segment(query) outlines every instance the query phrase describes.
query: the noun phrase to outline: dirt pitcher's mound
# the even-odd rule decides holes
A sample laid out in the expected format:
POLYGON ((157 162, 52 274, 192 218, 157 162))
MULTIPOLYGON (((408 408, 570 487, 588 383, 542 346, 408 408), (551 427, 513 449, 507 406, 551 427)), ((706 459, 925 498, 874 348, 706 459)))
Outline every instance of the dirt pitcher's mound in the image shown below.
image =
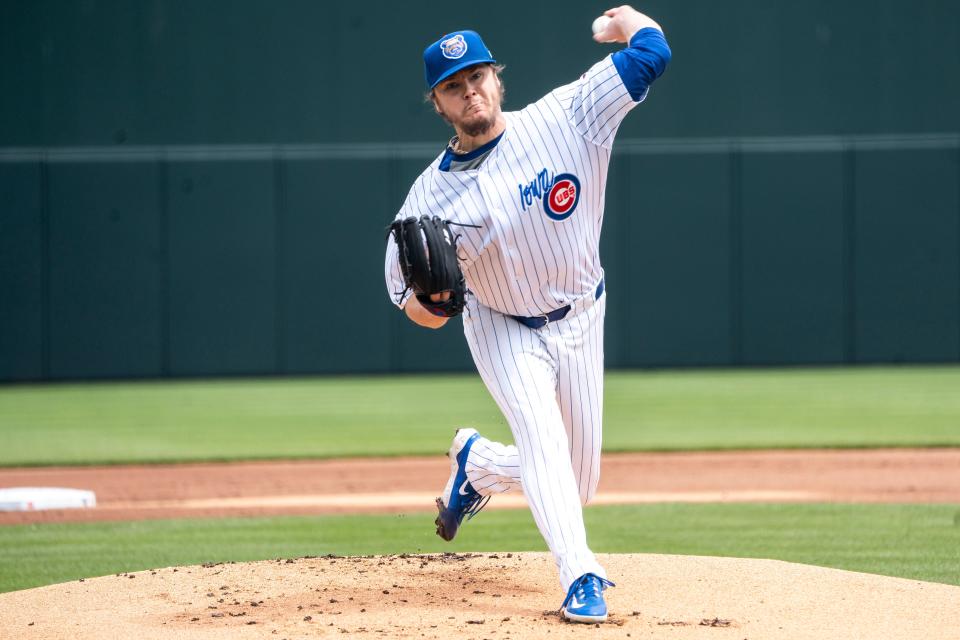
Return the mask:
POLYGON ((767 560, 649 555, 608 555, 600 557, 618 586, 607 593, 612 618, 598 627, 564 623, 555 612, 562 598, 552 558, 544 553, 501 553, 355 558, 328 557, 174 568, 104 577, 0 595, 0 637, 22 640, 61 638, 73 640, 114 638, 171 639, 315 638, 320 637, 477 639, 594 637, 740 640, 805 639, 960 639, 960 587, 870 575, 767 560))

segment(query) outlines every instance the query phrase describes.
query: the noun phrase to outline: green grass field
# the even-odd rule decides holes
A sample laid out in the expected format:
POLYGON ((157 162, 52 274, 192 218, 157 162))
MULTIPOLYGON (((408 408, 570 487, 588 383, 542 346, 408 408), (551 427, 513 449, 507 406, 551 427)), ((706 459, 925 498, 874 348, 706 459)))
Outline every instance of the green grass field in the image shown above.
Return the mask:
MULTIPOLYGON (((0 386, 0 465, 76 464, 419 454, 440 455, 455 425, 473 424, 492 437, 509 439, 508 428, 476 376, 432 376, 26 385, 0 386), (421 396, 426 388, 435 393, 426 408, 421 396)), ((809 447, 960 446, 960 367, 896 367, 774 370, 617 372, 606 375, 605 446, 607 451, 809 447)), ((434 536, 431 515, 256 518, 14 526, 0 527, 0 592, 80 578, 171 565, 335 553, 339 555, 445 551, 544 550, 545 546, 526 511, 484 512, 453 545, 434 536)), ((597 552, 642 552, 772 558, 960 585, 960 505, 664 505, 589 507, 586 514, 592 545, 597 552)))
MULTIPOLYGON (((472 425, 494 438, 511 437, 502 416, 475 375, 71 384, 0 387, 0 465, 76 464, 426 454, 442 451, 454 425, 472 425), (433 392, 427 403, 423 391, 433 392)), ((604 434, 606 451, 809 447, 960 446, 960 367, 906 367, 902 368, 764 369, 727 371, 611 372, 606 377, 604 434)))
MULTIPOLYGON (((453 543, 445 543, 433 533, 433 515, 424 513, 401 516, 343 516, 147 521, 142 522, 0 527, 0 592, 87 577, 176 565, 329 554, 360 555, 454 551, 547 551, 527 510, 485 512, 470 522, 453 543)), ((960 505, 717 505, 663 504, 586 508, 585 515, 594 551, 610 553, 657 553, 769 558, 960 585, 960 505)))

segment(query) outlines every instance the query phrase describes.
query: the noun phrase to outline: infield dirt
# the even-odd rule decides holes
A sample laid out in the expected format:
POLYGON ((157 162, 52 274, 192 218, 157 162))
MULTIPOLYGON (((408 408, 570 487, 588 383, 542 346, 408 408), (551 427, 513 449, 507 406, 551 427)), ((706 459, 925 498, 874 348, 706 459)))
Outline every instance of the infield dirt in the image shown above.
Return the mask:
POLYGON ((654 555, 600 555, 617 587, 606 591, 612 617, 601 625, 583 625, 564 622, 557 613, 561 595, 552 558, 542 553, 503 553, 357 558, 329 557, 173 568, 104 577, 0 595, 0 638, 8 640, 135 638, 139 640, 278 638, 287 640, 322 637, 449 639, 650 638, 733 640, 856 640, 956 640, 960 635, 960 587, 906 580, 765 560, 654 555))
MULTIPOLYGON (((551 556, 541 553, 501 553, 357 558, 306 558, 249 563, 167 568, 83 580, 0 595, 0 640, 73 640, 131 638, 139 640, 352 637, 364 638, 529 639, 578 637, 745 640, 960 640, 960 587, 765 560, 653 555, 600 555, 617 587, 606 592, 612 618, 599 626, 566 624, 557 613, 562 595, 551 556)), ((31 485, 75 486, 97 490, 99 506, 94 509, 0 514, 0 524, 86 520, 271 514, 429 510, 450 469, 442 455, 435 458, 115 467, 0 469, 0 486, 31 485)), ((598 502, 799 502, 960 502, 960 449, 902 450, 866 451, 795 451, 605 455, 598 502)), ((490 506, 523 507, 523 501, 500 495, 490 506)))
MULTIPOLYGON (((443 455, 426 458, 403 458, 128 466, 0 469, 0 487, 53 486, 95 490, 99 507, 92 509, 0 513, 0 525, 39 522, 125 520, 156 518, 341 513, 393 513, 435 510, 434 499, 445 485, 450 466, 443 455)), ((594 504, 620 504, 662 502, 917 502, 960 503, 960 449, 887 449, 879 450, 821 450, 684 453, 604 454, 599 491, 594 504)), ((491 501, 489 509, 525 507, 521 494, 503 494, 491 501)))

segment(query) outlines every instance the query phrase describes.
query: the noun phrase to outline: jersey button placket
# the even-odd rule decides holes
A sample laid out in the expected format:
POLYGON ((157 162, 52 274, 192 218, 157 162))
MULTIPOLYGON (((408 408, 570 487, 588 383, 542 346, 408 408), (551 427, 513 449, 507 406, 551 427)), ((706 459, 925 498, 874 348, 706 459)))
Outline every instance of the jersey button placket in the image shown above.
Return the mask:
POLYGON ((517 281, 523 277, 524 272, 522 258, 517 250, 513 227, 507 213, 499 207, 499 198, 495 198, 496 186, 493 181, 485 172, 481 171, 478 176, 478 187, 485 204, 490 214, 491 220, 501 241, 499 245, 509 275, 513 276, 509 283, 514 295, 518 295, 517 281))

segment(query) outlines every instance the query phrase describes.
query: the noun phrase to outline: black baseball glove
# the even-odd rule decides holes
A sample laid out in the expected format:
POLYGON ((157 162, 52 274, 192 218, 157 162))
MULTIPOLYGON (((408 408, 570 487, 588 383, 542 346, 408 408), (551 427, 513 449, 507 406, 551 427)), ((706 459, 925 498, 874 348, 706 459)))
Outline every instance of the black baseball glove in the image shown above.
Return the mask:
POLYGON ((399 263, 407 288, 412 290, 423 307, 437 316, 452 317, 462 313, 465 300, 466 284, 457 258, 457 237, 450 227, 450 223, 435 216, 423 216, 419 218, 411 217, 393 222, 388 228, 398 246, 399 263), (447 300, 435 302, 430 299, 431 294, 437 294, 449 291, 450 296, 447 300))

